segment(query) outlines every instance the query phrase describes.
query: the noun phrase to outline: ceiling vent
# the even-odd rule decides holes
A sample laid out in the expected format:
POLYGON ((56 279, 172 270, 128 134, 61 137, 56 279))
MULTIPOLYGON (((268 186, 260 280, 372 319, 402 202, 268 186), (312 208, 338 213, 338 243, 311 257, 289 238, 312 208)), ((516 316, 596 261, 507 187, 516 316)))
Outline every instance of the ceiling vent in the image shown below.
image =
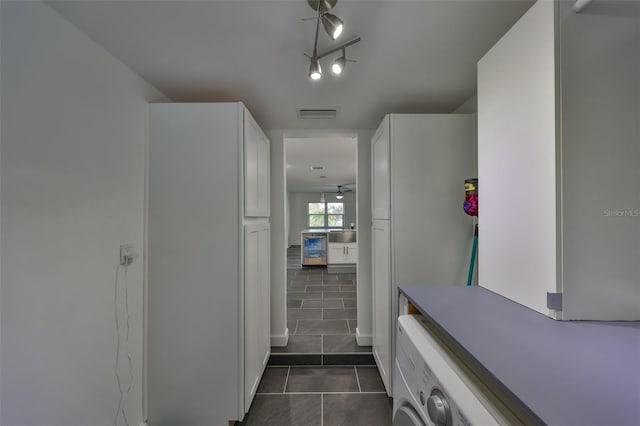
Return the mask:
POLYGON ((298 117, 301 119, 335 119, 337 115, 337 109, 298 109, 298 117))

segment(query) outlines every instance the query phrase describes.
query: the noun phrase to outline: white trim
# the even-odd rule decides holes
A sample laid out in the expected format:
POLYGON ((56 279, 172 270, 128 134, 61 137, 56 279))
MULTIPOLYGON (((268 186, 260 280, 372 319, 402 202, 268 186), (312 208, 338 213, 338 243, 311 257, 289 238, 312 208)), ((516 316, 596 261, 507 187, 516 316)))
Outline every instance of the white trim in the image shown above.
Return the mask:
POLYGON ((359 346, 372 346, 373 341, 372 340, 372 334, 361 334, 360 331, 359 327, 356 327, 356 341, 359 346))
POLYGON ((289 337, 289 330, 287 327, 284 334, 282 335, 271 335, 271 346, 274 347, 286 347, 288 343, 289 337))
MULTIPOLYGON (((143 195, 144 199, 143 212, 143 239, 142 258, 143 280, 142 327, 142 396, 141 405, 143 418, 148 418, 148 317, 148 278, 149 274, 148 255, 148 233, 149 211, 149 166, 150 130, 149 125, 150 121, 149 112, 149 103, 147 103, 146 110, 145 136, 144 149, 144 191, 143 195)), ((144 421, 142 426, 148 426, 147 421, 144 421)))

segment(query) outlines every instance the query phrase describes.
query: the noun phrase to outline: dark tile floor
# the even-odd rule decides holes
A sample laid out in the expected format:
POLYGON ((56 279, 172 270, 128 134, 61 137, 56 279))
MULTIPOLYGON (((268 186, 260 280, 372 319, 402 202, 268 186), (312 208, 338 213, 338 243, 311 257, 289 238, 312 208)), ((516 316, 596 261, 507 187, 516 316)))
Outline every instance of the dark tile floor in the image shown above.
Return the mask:
POLYGON ((357 304, 356 273, 329 273, 326 267, 302 267, 300 246, 288 248, 287 257, 287 321, 290 335, 288 347, 284 348, 272 348, 273 354, 328 354, 371 353, 371 347, 360 347, 356 344, 355 331, 357 324, 357 304))
POLYGON ((389 426, 392 422, 392 401, 386 394, 376 367, 370 366, 331 367, 283 366, 271 366, 266 369, 250 410, 240 426, 287 426, 294 425, 307 426, 311 425, 334 426, 389 426))
POLYGON ((266 369, 250 410, 240 426, 390 426, 392 422, 392 401, 387 396, 369 347, 357 346, 355 338, 355 330, 357 323, 356 294, 356 274, 329 274, 326 268, 302 268, 300 260, 300 247, 294 247, 288 250, 288 280, 287 287, 289 342, 286 348, 272 347, 270 366, 266 369))

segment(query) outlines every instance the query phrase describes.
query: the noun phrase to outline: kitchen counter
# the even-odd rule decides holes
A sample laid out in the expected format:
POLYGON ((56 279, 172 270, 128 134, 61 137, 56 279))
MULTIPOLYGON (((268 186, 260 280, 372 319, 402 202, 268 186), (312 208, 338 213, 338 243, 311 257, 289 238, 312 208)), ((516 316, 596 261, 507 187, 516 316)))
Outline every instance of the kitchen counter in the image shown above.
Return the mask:
POLYGON ((481 287, 451 286, 404 286, 399 289, 418 310, 434 324, 465 356, 471 364, 503 392, 511 402, 542 423, 565 426, 600 425, 625 426, 640 425, 640 322, 624 322, 556 321, 481 287))
POLYGON ((317 228, 315 229, 305 229, 301 231, 301 234, 318 233, 323 234, 321 233, 340 232, 345 232, 345 231, 349 232, 356 231, 355 229, 344 229, 330 228, 332 229, 324 228, 317 228))
POLYGON ((320 228, 316 229, 305 229, 301 231, 301 234, 307 234, 312 233, 316 234, 321 233, 326 233, 330 232, 330 230, 325 228, 320 228))

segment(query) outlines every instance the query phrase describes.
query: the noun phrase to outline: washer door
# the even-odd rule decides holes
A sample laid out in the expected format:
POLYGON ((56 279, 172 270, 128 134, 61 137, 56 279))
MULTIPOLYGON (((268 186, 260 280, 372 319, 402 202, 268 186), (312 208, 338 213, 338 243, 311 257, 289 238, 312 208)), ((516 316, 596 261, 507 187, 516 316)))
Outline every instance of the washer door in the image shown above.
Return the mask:
POLYGON ((417 412, 409 405, 403 405, 394 413, 393 420, 393 426, 425 426, 425 423, 421 419, 417 412))

